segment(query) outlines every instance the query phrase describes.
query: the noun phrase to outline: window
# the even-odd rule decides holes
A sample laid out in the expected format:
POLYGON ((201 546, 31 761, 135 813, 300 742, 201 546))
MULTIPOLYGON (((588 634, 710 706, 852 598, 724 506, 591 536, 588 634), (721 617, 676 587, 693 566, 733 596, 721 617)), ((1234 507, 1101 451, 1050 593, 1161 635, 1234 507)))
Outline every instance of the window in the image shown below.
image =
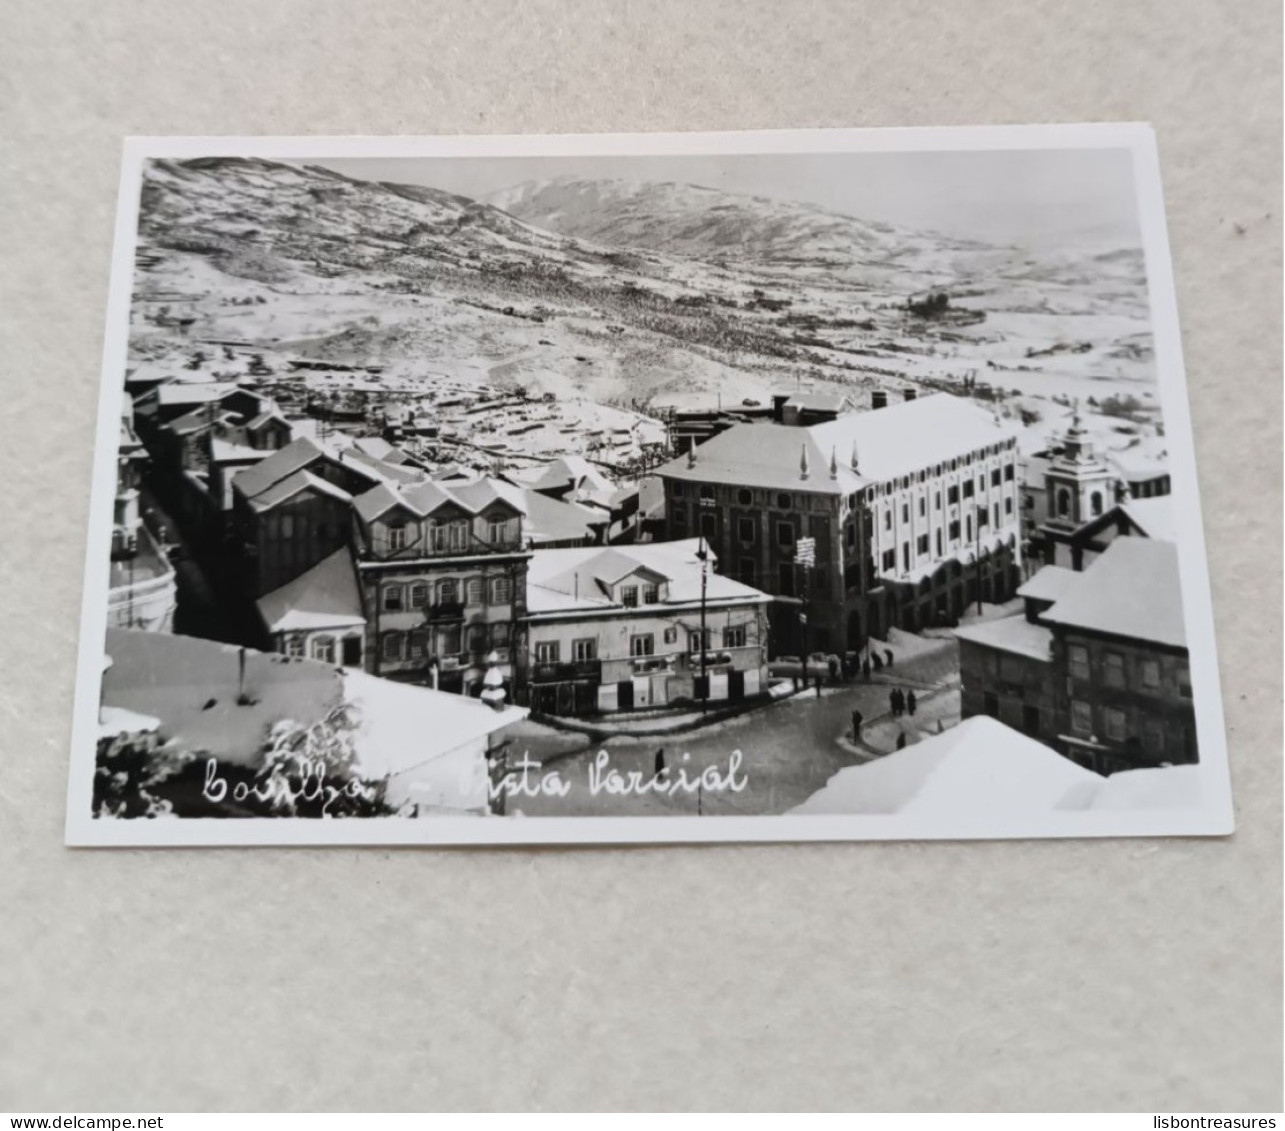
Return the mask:
POLYGON ((890 508, 885 508, 883 512, 883 525, 885 531, 890 531, 892 528, 892 514, 890 508))
POLYGON ((399 585, 388 585, 383 588, 383 611, 401 611, 403 607, 403 588, 399 585))
POLYGON ((918 536, 917 540, 916 551, 918 555, 923 555, 929 553, 929 535, 926 533, 918 536))
POLYGON ((714 488, 708 484, 702 484, 699 488, 699 498, 702 500, 713 500, 715 496, 714 488))
POLYGON ((470 605, 485 605, 485 581, 480 576, 468 579, 465 586, 466 598, 466 603, 470 605))
POLYGON ((620 593, 622 605, 626 607, 638 607, 638 585, 627 585, 621 587, 620 593))
POLYGON ((895 550, 891 549, 884 552, 881 559, 881 568, 884 573, 889 573, 895 570, 896 562, 895 550))
POLYGON ((440 604, 447 605, 458 604, 458 584, 456 579, 448 578, 441 581, 438 587, 438 600, 440 604))
POLYGON ((511 625, 506 622, 496 622, 491 625, 491 643, 493 648, 501 649, 509 647, 510 643, 510 637, 511 625))
POLYGON ((645 634, 638 634, 630 636, 630 657, 645 657, 654 655, 655 650, 654 643, 654 634, 649 633, 645 634))
POLYGON ((1065 516, 1069 514, 1070 508, 1070 494, 1064 487, 1057 492, 1057 511, 1059 516, 1065 516))
POLYGON ((722 635, 722 641, 723 647, 728 649, 746 647, 746 629, 744 625, 739 626, 730 626, 724 629, 722 635))
POLYGON ((969 542, 973 541, 973 515, 967 515, 965 521, 965 534, 966 538, 969 542))
POLYGON ((1100 516, 1103 512, 1103 497, 1101 493, 1096 491, 1092 493, 1090 501, 1091 507, 1091 512, 1093 516, 1100 516))
POLYGON ((680 503, 674 503, 671 510, 673 523, 677 526, 682 527, 686 525, 687 521, 687 514, 685 505, 680 503))
POLYGON ((993 523, 996 527, 1000 525, 1000 506, 998 502, 993 504, 992 512, 993 510, 993 523))
POLYGON ((794 528, 791 522, 778 521, 776 525, 776 537, 778 545, 785 547, 791 547, 794 543, 794 528))
POLYGON ((1090 735, 1092 731, 1092 712, 1090 703, 1080 700, 1071 700, 1071 726, 1074 733, 1082 735, 1090 735))
POLYGON ((426 656, 428 640, 426 631, 416 630, 408 633, 408 657, 412 660, 422 659, 426 656))
POLYGON ((920 496, 918 499, 918 513, 920 517, 926 516, 927 510, 927 506, 926 497, 920 496))
POLYGON ((963 497, 970 498, 974 496, 975 490, 973 481, 970 479, 962 484, 963 492, 963 497))
POLYGON ((942 507, 942 495, 940 491, 937 491, 934 496, 934 509, 940 511, 942 507))
POLYGON ((678 498, 684 496, 684 485, 680 482, 674 482, 669 486, 671 486, 673 497, 678 498))
POLYGON ((1120 653, 1106 652, 1104 656, 1104 682, 1107 687, 1122 688, 1126 686, 1124 658, 1120 653))
POLYGON ((1126 736, 1126 717, 1124 711, 1114 708, 1106 708, 1104 715, 1104 726, 1107 738, 1113 741, 1123 741, 1126 736))
POLYGON ((659 585, 650 583, 642 586, 642 604, 651 605, 659 602, 659 585))
POLYGON ((572 641, 572 655, 574 660, 578 662, 593 661, 597 659, 597 638, 585 638, 572 641))
POLYGON ((959 500, 959 489, 957 485, 952 485, 948 487, 947 496, 947 500, 950 505, 958 504, 959 500))
POLYGON ((393 551, 399 551, 405 548, 406 542, 406 530, 404 524, 399 523, 388 527, 388 541, 389 549, 393 551))
POLYGON ((1143 739, 1145 748, 1152 754, 1158 756, 1163 754, 1165 750, 1165 735, 1162 723, 1154 719, 1150 719, 1145 722, 1143 739))
POLYGON ((689 632, 688 644, 688 651, 694 653, 710 650, 710 630, 706 629, 703 633, 699 631, 693 631, 689 632))
POLYGON ((949 523, 948 532, 948 537, 953 541, 959 540, 960 536, 960 524, 959 520, 954 520, 949 523))
POLYGON ((787 510, 791 508, 791 496, 786 493, 781 493, 776 496, 776 504, 779 509, 787 510))
POLYGON ((907 541, 902 543, 902 559, 904 571, 909 571, 911 567, 910 543, 907 541))
POLYGON ((745 544, 750 544, 754 542, 756 524, 753 519, 743 518, 738 520, 738 536, 740 541, 745 544))
POLYGON ((503 544, 507 539, 507 529, 508 525, 503 519, 493 519, 488 521, 488 541, 493 544, 503 544))
POLYGON ((1004 467, 1004 481, 1013 481, 1015 476, 1015 470, 1014 465, 1010 463, 1004 467))
POLYGON ((504 605, 510 603, 511 597, 511 585, 508 577, 498 577, 491 580, 490 589, 490 603, 494 605, 504 605))
POLYGON ((992 486, 996 487, 1000 486, 1002 478, 1002 471, 998 468, 992 469, 990 481, 992 486))
POLYGON ((305 637, 299 635, 295 635, 288 638, 286 642, 286 655, 295 658, 303 658, 305 655, 305 646, 306 642, 305 637))
POLYGON ((678 633, 677 627, 669 627, 664 630, 663 639, 665 644, 670 645, 677 643, 678 633))
POLYGON ((1070 674, 1077 679, 1088 680, 1090 675, 1089 662, 1089 656, 1087 647, 1073 644, 1068 647, 1068 663, 1070 674))
POLYGON ((460 650, 461 631, 458 625, 439 628, 437 635, 437 651, 440 656, 456 656, 460 650))
POLYGON ((1144 660, 1141 664, 1141 681, 1144 688, 1155 689, 1160 688, 1160 666, 1158 661, 1152 660, 1144 660))
POLYGON ((468 626, 466 632, 466 638, 467 642, 466 651, 475 655, 486 653, 488 639, 487 626, 483 624, 475 624, 468 626))
POLYGON ((402 634, 397 632, 389 632, 384 635, 382 645, 382 657, 388 661, 399 661, 402 657, 402 634))
POLYGON ((558 663, 560 659, 560 641, 537 641, 535 645, 535 661, 540 664, 549 664, 558 663))
POLYGON ((408 600, 410 609, 419 609, 424 607, 428 601, 428 588, 426 584, 422 583, 415 583, 409 587, 409 595, 408 600))
POLYGON ((706 511, 701 514, 701 534, 707 542, 715 540, 718 535, 717 529, 718 523, 717 513, 706 511))
POLYGON ((902 507, 902 522, 907 524, 910 520, 910 511, 908 502, 903 502, 902 507))
POLYGON ((1189 669, 1184 665, 1179 669, 1178 674, 1179 693, 1182 698, 1192 699, 1192 690, 1189 669))
POLYGON ((742 489, 738 491, 737 497, 739 505, 746 506, 750 506, 752 503, 752 494, 750 490, 742 489))
POLYGON ((1005 499, 1004 508, 1005 515, 1010 516, 1013 514, 1013 499, 1010 497, 1005 499))
POLYGON ((743 558, 740 562, 740 580, 745 584, 753 585, 756 578, 756 567, 754 559, 750 558, 743 558))
POLYGON ((943 557, 943 531, 939 528, 935 531, 936 553, 936 557, 943 557))

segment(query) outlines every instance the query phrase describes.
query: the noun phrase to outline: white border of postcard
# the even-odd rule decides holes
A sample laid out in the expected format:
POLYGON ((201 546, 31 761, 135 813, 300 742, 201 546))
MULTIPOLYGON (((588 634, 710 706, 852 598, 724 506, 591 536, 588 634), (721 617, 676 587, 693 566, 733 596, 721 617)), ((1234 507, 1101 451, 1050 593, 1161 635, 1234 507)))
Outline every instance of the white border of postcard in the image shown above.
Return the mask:
POLYGON ((1145 123, 584 135, 388 137, 182 137, 126 139, 123 153, 96 439, 69 778, 66 843, 78 846, 623 844, 627 843, 775 842, 1223 835, 1233 831, 1233 814, 1208 573, 1175 294, 1155 136, 1145 123), (1170 447, 1173 494, 1188 503, 1177 511, 1182 591, 1200 756, 1201 806, 1182 810, 1046 811, 1021 819, 974 814, 948 822, 905 815, 702 817, 380 818, 94 819, 91 807, 107 596, 105 562, 110 544, 118 426, 128 345, 129 318, 142 170, 147 159, 222 156, 278 158, 570 156, 865 152, 945 150, 1066 149, 1119 148, 1131 150, 1145 257, 1160 400, 1170 447))

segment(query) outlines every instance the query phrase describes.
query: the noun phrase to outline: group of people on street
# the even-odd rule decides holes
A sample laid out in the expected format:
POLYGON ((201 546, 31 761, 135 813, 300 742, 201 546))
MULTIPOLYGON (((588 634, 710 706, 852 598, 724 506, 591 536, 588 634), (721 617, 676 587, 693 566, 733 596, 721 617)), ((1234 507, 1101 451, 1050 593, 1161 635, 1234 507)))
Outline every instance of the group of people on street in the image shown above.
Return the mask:
POLYGON ((890 707, 894 717, 900 717, 905 714, 914 715, 916 711, 917 701, 913 689, 905 692, 898 688, 893 688, 889 695, 890 707))

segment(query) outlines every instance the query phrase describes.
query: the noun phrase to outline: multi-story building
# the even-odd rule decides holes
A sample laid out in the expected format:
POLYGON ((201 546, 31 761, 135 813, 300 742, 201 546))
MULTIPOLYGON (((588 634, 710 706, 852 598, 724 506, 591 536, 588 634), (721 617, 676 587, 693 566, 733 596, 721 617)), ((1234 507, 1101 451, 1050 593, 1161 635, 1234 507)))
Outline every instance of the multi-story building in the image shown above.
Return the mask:
POLYGON ((131 409, 128 404, 120 423, 120 435, 117 459, 117 489, 115 497, 108 585, 108 626, 171 632, 177 603, 176 573, 156 535, 148 526, 142 508, 140 486, 146 454, 133 428, 131 409))
POLYGON ((714 572, 714 559, 697 538, 680 541, 609 547, 535 551, 528 569, 527 623, 529 702, 534 711, 558 715, 579 715, 659 706, 678 701, 738 701, 766 691, 766 651, 768 595, 714 572))
POLYGON ((1101 773, 1198 760, 1176 545, 1140 536, 1116 538, 1085 571, 1047 566, 1018 591, 1027 599, 1027 616, 980 623, 959 630, 963 715, 989 714, 1056 748, 1079 764, 1101 773))
POLYGON ((462 483, 381 484, 357 496, 352 505, 355 561, 366 615, 365 668, 375 674, 455 691, 479 691, 489 663, 497 666, 510 692, 522 683, 520 626, 525 610, 526 572, 531 553, 525 534, 522 493, 511 485, 494 479, 479 479, 462 483))
POLYGON ((1018 426, 967 400, 944 394, 919 399, 907 392, 905 402, 812 425, 749 424, 732 427, 657 470, 665 492, 665 534, 669 540, 703 536, 718 555, 728 576, 775 595, 772 652, 856 651, 894 625, 910 630, 955 620, 972 601, 1007 601, 1020 579, 1016 467, 1018 426), (800 540, 813 540, 812 567, 797 564, 800 540))

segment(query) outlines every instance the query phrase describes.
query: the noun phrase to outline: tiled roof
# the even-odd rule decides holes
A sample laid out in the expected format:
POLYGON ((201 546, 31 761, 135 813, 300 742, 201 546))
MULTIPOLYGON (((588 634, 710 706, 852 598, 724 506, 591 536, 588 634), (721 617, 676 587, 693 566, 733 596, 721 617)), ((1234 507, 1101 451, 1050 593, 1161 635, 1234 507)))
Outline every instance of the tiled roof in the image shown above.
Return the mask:
POLYGON ((352 496, 341 488, 306 470, 301 470, 274 484, 251 499, 250 504, 255 510, 260 512, 269 510, 306 490, 313 490, 346 502, 352 502, 352 496))
POLYGON ((235 488, 245 497, 252 498, 286 477, 307 466, 324 454, 319 446, 306 437, 301 437, 280 449, 253 469, 247 469, 236 476, 233 481, 235 488))

